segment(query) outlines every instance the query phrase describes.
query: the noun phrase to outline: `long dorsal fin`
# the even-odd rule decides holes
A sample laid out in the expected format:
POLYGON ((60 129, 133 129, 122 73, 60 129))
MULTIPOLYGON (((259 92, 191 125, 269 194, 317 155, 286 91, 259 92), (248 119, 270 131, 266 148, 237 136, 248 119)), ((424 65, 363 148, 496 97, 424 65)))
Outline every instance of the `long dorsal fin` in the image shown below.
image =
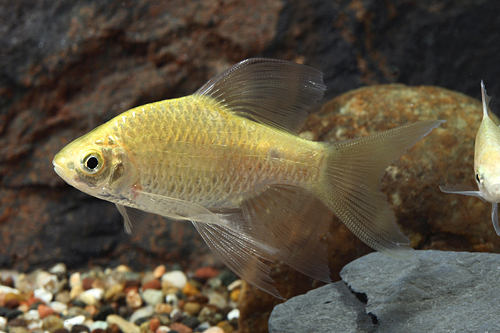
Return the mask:
POLYGON ((308 111, 314 103, 322 98, 326 87, 323 83, 323 73, 313 68, 288 61, 262 58, 252 58, 243 61, 231 67, 209 81, 198 90, 195 94, 202 96, 209 96, 226 107, 235 114, 268 125, 296 133, 301 129, 309 113, 308 111))

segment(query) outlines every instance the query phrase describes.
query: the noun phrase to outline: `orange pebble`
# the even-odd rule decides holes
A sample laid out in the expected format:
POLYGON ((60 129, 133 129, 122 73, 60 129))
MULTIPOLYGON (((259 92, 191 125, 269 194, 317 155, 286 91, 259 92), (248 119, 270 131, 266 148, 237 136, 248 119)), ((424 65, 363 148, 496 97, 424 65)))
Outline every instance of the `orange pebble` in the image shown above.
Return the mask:
POLYGON ((204 267, 202 267, 197 269, 195 272, 194 277, 199 279, 206 280, 213 278, 219 275, 220 272, 216 269, 212 267, 208 266, 204 267))
POLYGON ((43 304, 41 304, 38 306, 38 310, 40 318, 42 319, 50 315, 57 315, 56 311, 54 310, 48 306, 43 304))
POLYGON ((149 329, 154 332, 159 328, 161 324, 159 319, 157 318, 152 318, 150 321, 149 325, 149 329))
POLYGON ((191 296, 199 294, 200 292, 196 287, 191 284, 192 283, 187 282, 182 291, 184 295, 189 296, 191 296))
POLYGON ((45 304, 45 302, 38 298, 34 297, 32 298, 31 298, 27 300, 27 304, 30 306, 36 303, 41 303, 45 304))
POLYGON ((238 288, 238 289, 233 290, 230 295, 231 300, 235 302, 239 302, 238 301, 240 297, 241 291, 242 290, 238 288))

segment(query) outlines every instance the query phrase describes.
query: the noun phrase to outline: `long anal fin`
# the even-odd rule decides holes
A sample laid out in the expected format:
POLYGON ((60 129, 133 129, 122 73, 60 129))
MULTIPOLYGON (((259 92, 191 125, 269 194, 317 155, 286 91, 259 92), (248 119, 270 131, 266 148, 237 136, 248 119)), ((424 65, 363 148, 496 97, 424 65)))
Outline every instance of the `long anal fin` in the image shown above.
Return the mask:
POLYGON ((261 194, 245 201, 242 205, 243 212, 256 233, 255 237, 264 240, 267 244, 271 244, 277 251, 276 256, 288 265, 308 276, 326 282, 331 282, 327 258, 327 246, 319 239, 328 232, 331 216, 327 207, 310 193, 299 187, 280 185, 273 185, 261 194))
POLYGON ((261 260, 263 258, 269 258, 273 256, 271 252, 273 249, 253 239, 240 231, 236 231, 221 224, 210 224, 198 222, 193 222, 195 227, 207 244, 220 258, 224 264, 236 274, 254 286, 278 298, 283 299, 276 288, 272 285, 273 281, 270 276, 271 268, 261 260))

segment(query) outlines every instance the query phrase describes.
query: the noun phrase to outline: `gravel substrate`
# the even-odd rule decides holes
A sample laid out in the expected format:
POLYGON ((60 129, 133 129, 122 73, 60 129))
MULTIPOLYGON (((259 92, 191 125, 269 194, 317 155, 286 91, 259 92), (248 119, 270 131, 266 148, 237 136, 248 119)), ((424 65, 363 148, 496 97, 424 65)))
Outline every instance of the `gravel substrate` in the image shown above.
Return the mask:
POLYGON ((220 272, 211 267, 204 267, 187 274, 179 270, 167 271, 164 265, 156 267, 154 271, 140 273, 134 272, 126 266, 119 266, 113 269, 94 268, 89 271, 68 273, 64 264, 57 264, 48 271, 38 270, 28 274, 0 269, 0 333, 7 332, 23 333, 28 332, 77 333, 83 332, 102 333, 129 333, 150 332, 155 333, 172 332, 187 333, 191 332, 224 333, 237 332, 239 312, 237 307, 241 286, 241 280, 237 280, 235 275, 228 271, 220 272))

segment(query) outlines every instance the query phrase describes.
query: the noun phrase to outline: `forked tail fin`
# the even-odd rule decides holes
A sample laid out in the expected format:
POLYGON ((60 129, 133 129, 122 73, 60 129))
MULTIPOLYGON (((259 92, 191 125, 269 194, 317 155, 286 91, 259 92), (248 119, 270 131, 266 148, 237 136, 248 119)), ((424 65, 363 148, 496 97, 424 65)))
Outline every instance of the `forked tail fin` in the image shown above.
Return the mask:
POLYGON ((440 120, 430 120, 405 125, 366 137, 347 141, 326 143, 328 152, 325 161, 324 174, 314 190, 317 195, 343 222, 353 233, 369 246, 385 254, 395 257, 403 257, 411 249, 408 238, 403 235, 395 221, 395 214, 390 208, 385 194, 380 191, 380 180, 388 165, 397 160, 403 153, 444 121, 440 120))

